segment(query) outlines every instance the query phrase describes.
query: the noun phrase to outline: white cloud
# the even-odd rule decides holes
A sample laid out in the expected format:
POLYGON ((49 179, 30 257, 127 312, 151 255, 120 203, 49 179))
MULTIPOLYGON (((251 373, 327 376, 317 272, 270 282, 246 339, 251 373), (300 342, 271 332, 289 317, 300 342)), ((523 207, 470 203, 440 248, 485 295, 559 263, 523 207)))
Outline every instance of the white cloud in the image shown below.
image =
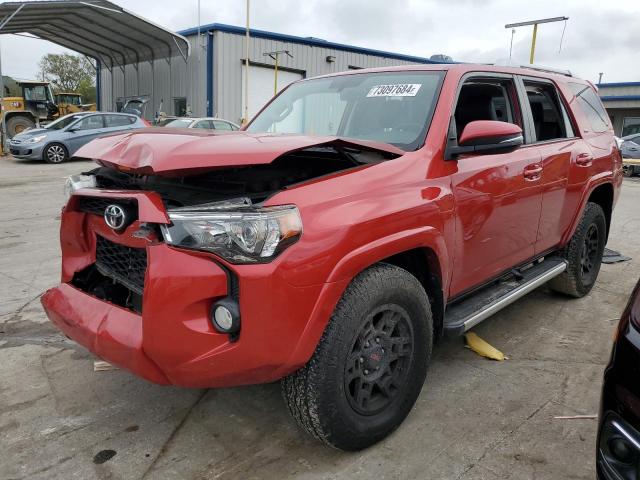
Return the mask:
MULTIPOLYGON (((569 16, 562 51, 558 53, 563 24, 546 24, 539 27, 535 63, 569 69, 585 78, 596 80, 599 72, 604 72, 604 81, 627 81, 640 80, 640 30, 637 26, 640 12, 640 3, 636 0, 621 0, 606 3, 598 0, 542 0, 525 3, 505 0, 386 0, 252 0, 251 25, 255 28, 303 36, 311 36, 348 44, 427 57, 436 53, 449 54, 457 60, 471 62, 493 62, 499 59, 508 59, 511 34, 503 25, 512 22, 558 16, 569 16)), ((114 0, 121 6, 160 24, 177 30, 197 25, 197 0, 114 0)), ((44 53, 64 50, 45 42, 5 35, 2 40, 3 69, 6 73, 23 77, 33 77, 37 71, 37 62, 44 53)), ((217 22, 243 25, 245 20, 244 0, 201 0, 202 24, 217 22)), ((531 33, 531 26, 517 29, 514 39, 513 64, 524 64, 528 62, 531 33)))

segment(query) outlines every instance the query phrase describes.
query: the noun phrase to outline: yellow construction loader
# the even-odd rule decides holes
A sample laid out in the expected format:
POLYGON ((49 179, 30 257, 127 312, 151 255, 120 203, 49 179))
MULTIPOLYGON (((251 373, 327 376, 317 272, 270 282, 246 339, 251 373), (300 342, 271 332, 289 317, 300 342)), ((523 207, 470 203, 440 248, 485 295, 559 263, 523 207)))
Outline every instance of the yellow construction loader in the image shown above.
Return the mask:
POLYGON ((57 104, 60 116, 63 116, 72 113, 87 111, 96 111, 96 103, 83 104, 81 94, 69 92, 62 92, 55 95, 56 104, 57 104))
POLYGON ((23 96, 6 96, 6 91, 2 98, 1 105, 2 121, 4 124, 4 131, 7 137, 10 138, 26 129, 35 127, 37 123, 50 121, 58 117, 59 111, 54 99, 49 82, 39 81, 16 81, 17 86, 23 96))

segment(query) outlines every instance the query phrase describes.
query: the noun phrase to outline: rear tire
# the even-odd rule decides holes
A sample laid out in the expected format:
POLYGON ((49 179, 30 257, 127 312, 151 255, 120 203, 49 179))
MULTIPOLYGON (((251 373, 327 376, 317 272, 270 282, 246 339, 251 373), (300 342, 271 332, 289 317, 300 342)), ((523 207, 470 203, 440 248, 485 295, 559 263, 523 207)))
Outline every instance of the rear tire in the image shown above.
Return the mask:
POLYGON ((339 302, 308 365, 282 380, 282 391, 289 410, 299 425, 311 435, 328 445, 345 450, 360 450, 380 441, 397 428, 410 412, 422 388, 431 354, 433 339, 433 321, 428 297, 419 281, 404 269, 387 264, 378 264, 362 272, 352 281, 339 302))
POLYGON ((596 281, 599 271, 606 241, 607 227, 605 214, 601 206, 590 201, 586 206, 581 220, 568 245, 563 249, 561 253, 568 263, 567 270, 549 282, 549 287, 558 292, 577 298, 582 297, 589 293, 596 281))
POLYGON ((26 116, 21 115, 11 117, 6 121, 7 135, 10 139, 29 128, 35 128, 35 122, 30 118, 26 116))
POLYGON ((53 143, 46 146, 43 151, 43 158, 47 163, 58 164, 63 162, 67 160, 68 156, 67 151, 63 144, 57 143, 53 143))

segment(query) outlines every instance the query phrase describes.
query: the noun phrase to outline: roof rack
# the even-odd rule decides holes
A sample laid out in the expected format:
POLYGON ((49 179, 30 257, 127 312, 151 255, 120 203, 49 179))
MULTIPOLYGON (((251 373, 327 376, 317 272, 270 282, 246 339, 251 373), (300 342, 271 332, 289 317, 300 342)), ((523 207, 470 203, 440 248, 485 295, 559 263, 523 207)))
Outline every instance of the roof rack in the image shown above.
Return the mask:
POLYGON ((559 74, 570 77, 573 77, 572 73, 566 69, 560 69, 549 67, 544 67, 544 66, 528 64, 529 65, 521 65, 520 67, 542 72, 559 74))

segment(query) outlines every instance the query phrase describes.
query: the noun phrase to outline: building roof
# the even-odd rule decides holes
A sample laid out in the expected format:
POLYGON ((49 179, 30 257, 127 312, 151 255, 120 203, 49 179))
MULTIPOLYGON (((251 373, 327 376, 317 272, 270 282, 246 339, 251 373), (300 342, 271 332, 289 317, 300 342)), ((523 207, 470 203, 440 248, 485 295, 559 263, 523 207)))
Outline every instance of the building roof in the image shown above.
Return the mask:
POLYGON ((600 95, 600 99, 603 101, 636 101, 640 100, 640 95, 600 95))
MULTIPOLYGON (((249 28, 249 32, 252 37, 306 45, 311 46, 345 51, 418 63, 428 64, 443 63, 430 60, 427 58, 384 51, 331 42, 326 40, 313 37, 302 37, 249 28)), ((246 35, 246 28, 230 25, 218 23, 213 23, 200 26, 200 32, 220 31, 222 32, 240 35, 246 35)), ((184 36, 198 35, 198 27, 194 27, 178 32, 184 36)))
POLYGON ((607 88, 628 87, 640 87, 640 82, 619 82, 615 83, 600 83, 595 85, 600 89, 601 88, 607 88))
POLYGON ((107 68, 171 57, 182 56, 185 60, 189 54, 190 44, 184 37, 140 17, 107 0, 40 0, 38 1, 7 2, 0 4, 0 33, 15 34, 28 34, 54 43, 99 60, 107 68))

